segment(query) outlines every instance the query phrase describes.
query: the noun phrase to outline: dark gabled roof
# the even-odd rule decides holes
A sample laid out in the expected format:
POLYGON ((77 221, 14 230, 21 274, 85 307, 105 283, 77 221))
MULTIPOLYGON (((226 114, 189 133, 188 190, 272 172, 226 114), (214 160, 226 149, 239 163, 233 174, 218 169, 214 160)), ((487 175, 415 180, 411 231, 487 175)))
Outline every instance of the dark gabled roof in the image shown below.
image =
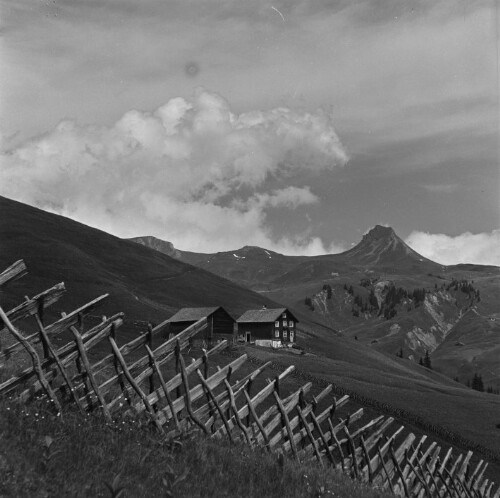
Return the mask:
POLYGON ((282 313, 287 312, 290 314, 295 321, 298 321, 293 315, 287 308, 270 309, 264 308, 266 309, 250 310, 245 312, 237 319, 237 323, 245 323, 256 322, 263 323, 274 322, 280 317, 282 313))
POLYGON ((181 308, 178 312, 168 319, 168 322, 173 323, 178 322, 197 321, 203 318, 207 317, 211 315, 221 307, 201 307, 197 308, 181 308))

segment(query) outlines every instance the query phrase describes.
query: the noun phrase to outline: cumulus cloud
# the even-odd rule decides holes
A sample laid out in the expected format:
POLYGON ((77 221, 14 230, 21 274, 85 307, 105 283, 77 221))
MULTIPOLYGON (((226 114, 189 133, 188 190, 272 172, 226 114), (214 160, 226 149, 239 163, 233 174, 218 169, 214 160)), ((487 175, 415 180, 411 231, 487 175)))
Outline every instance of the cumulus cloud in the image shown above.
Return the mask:
POLYGON ((500 266, 500 228, 488 233, 473 234, 469 232, 464 233, 454 237, 443 234, 433 234, 417 231, 413 231, 406 240, 406 243, 419 253, 428 258, 441 264, 448 265, 463 263, 470 263, 500 266))
POLYGON ((296 174, 305 172, 312 174, 344 166, 348 157, 334 129, 331 115, 322 109, 313 113, 281 108, 236 114, 222 96, 199 88, 191 99, 173 98, 153 112, 130 110, 111 126, 83 126, 71 121, 63 121, 52 131, 3 154, 0 188, 2 194, 73 218, 124 237, 149 234, 169 240, 182 249, 211 251, 251 244, 289 252, 322 252, 326 250, 321 241, 304 234, 276 240, 266 220, 267 209, 294 209, 319 201, 308 186, 296 187, 289 184, 296 174), (280 188, 268 189, 269 178, 280 188))

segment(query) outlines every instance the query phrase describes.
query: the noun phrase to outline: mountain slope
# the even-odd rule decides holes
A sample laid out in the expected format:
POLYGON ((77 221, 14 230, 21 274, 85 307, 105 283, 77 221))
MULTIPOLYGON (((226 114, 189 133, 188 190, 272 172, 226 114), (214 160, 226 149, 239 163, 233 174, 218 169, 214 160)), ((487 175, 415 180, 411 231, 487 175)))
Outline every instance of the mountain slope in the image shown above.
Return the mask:
POLYGON ((1 294, 2 306, 7 307, 17 304, 27 294, 31 296, 61 281, 65 281, 68 292, 54 307, 54 311, 69 310, 107 292, 111 295, 99 312, 106 313, 125 312, 128 318, 157 321, 164 320, 180 307, 222 305, 231 313, 238 315, 248 308, 277 305, 267 298, 213 274, 164 255, 158 252, 57 215, 0 197, 0 268, 4 269, 18 259, 24 259, 30 272, 27 276, 10 284, 8 289, 1 294))

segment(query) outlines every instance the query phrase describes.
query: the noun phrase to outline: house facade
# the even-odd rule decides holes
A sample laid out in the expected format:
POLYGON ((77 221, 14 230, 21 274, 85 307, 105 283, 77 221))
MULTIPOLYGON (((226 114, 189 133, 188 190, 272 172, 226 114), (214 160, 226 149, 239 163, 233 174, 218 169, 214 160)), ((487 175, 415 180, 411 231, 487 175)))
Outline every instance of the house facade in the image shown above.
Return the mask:
POLYGON ((294 315, 286 308, 269 309, 265 308, 254 310, 249 310, 244 313, 237 319, 238 333, 238 338, 243 341, 253 343, 260 346, 273 347, 291 347, 296 341, 296 325, 298 321, 294 315))
POLYGON ((191 325, 203 318, 207 319, 208 325, 206 329, 201 331, 192 338, 195 341, 204 342, 208 344, 220 341, 224 339, 231 341, 235 338, 236 324, 234 318, 221 306, 217 307, 182 308, 167 321, 168 325, 166 329, 169 338, 173 337, 191 325))

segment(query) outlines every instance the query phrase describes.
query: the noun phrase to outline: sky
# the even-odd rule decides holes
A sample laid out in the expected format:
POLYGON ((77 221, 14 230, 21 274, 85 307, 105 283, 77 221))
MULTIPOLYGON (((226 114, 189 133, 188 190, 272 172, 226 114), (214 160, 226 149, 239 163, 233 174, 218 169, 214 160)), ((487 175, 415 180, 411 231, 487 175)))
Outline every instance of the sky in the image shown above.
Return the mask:
POLYGON ((172 242, 179 249, 206 252, 236 249, 245 245, 256 245, 287 254, 316 254, 348 250, 374 224, 389 225, 419 253, 443 264, 466 262, 500 265, 499 96, 499 31, 498 2, 466 0, 245 0, 86 0, 0 0, 0 139, 0 194, 74 219, 122 237, 152 235, 172 242))

